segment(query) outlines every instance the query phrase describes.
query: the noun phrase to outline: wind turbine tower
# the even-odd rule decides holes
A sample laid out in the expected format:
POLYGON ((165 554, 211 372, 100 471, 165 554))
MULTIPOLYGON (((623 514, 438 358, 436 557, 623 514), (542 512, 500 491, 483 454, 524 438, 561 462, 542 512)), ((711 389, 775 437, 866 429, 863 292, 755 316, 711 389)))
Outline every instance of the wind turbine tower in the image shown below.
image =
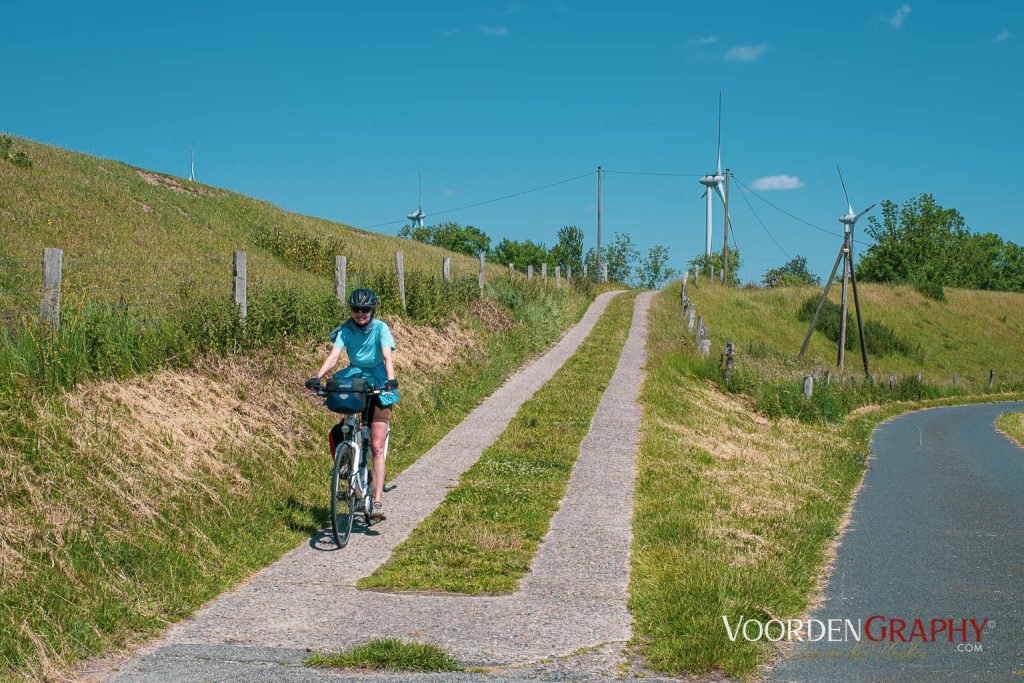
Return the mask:
POLYGON ((865 377, 870 377, 869 366, 853 260, 853 230, 857 220, 874 208, 875 203, 858 213, 853 210, 841 172, 838 167, 836 167, 848 206, 848 213, 838 218, 844 227, 843 243, 820 298, 798 357, 802 358, 808 346, 824 303, 841 263, 842 275, 840 314, 840 332, 837 359, 837 366, 840 371, 844 370, 845 355, 846 326, 848 303, 848 286, 852 285, 857 325, 865 377))
POLYGON ((422 194, 422 179, 420 174, 419 179, 419 204, 417 210, 408 214, 407 217, 417 228, 424 228, 424 223, 425 215, 423 211, 422 194))
POLYGON ((718 128, 718 153, 716 169, 714 173, 700 177, 699 182, 706 188, 703 196, 706 200, 706 234, 705 247, 706 255, 710 256, 712 251, 713 211, 713 194, 717 193, 724 205, 725 198, 722 186, 725 180, 721 167, 721 129, 722 95, 720 90, 718 128))
POLYGON ((194 146, 190 144, 190 181, 195 182, 194 163, 194 146))

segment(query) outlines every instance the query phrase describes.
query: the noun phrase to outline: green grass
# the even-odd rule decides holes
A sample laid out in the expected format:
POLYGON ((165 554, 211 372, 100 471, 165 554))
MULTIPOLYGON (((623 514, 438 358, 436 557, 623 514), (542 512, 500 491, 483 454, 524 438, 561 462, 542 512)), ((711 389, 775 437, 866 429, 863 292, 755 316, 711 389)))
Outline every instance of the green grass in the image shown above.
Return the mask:
POLYGON ((345 651, 329 654, 316 654, 307 658, 304 663, 312 667, 350 668, 387 671, 392 672, 402 671, 421 672, 450 672, 463 670, 449 653, 436 645, 403 641, 396 639, 377 639, 345 651))
POLYGON ((1005 413, 999 416, 996 421, 996 426, 1005 433, 1019 445, 1024 449, 1024 412, 1017 412, 1015 413, 1005 413))
MULTIPOLYGON (((248 253, 249 285, 255 289, 269 284, 328 294, 333 291, 334 254, 349 257, 350 288, 381 271, 394 273, 394 250, 403 250, 408 273, 440 276, 442 256, 451 256, 453 277, 476 278, 478 263, 475 258, 409 240, 361 230, 339 223, 285 211, 268 203, 226 190, 166 175, 150 173, 157 184, 149 184, 137 168, 115 161, 90 156, 14 137, 15 147, 27 152, 33 161, 31 169, 0 163, 0 313, 37 310, 43 247, 64 248, 64 299, 73 306, 85 300, 122 301, 147 308, 164 308, 174 304, 177 285, 187 282, 200 294, 230 300, 233 250, 244 250, 248 253)), ((507 277, 507 270, 496 264, 487 264, 488 279, 507 277)))
POLYGON ((631 322, 633 295, 624 294, 613 300, 597 325, 572 358, 555 375, 550 382, 525 403, 499 438, 462 477, 458 486, 450 492, 442 504, 399 546, 385 565, 358 583, 360 587, 399 590, 437 590, 472 594, 513 592, 526 572, 565 491, 579 448, 599 401, 613 373, 631 322))
MULTIPOLYGON (((775 386, 787 344, 799 334, 798 326, 786 323, 783 316, 796 310, 804 296, 783 292, 748 292, 713 288, 690 294, 709 315, 711 333, 735 339, 742 354, 745 334, 755 335, 763 343, 784 342, 746 363, 746 383, 730 392, 713 382, 707 364, 699 359, 678 302, 678 289, 663 292, 652 302, 647 376, 641 394, 645 417, 641 428, 629 607, 634 615, 635 645, 646 666, 667 675, 702 674, 719 670, 740 678, 752 677, 778 653, 769 643, 730 642, 721 618, 797 618, 808 608, 837 530, 862 474, 873 428, 887 417, 916 407, 1008 398, 1007 394, 991 395, 974 386, 976 393, 923 401, 911 394, 849 414, 843 410, 834 422, 818 419, 801 422, 757 410, 758 371, 765 386, 775 386), (749 305, 738 303, 749 296, 749 305)), ((918 334, 927 351, 933 340, 918 334)))

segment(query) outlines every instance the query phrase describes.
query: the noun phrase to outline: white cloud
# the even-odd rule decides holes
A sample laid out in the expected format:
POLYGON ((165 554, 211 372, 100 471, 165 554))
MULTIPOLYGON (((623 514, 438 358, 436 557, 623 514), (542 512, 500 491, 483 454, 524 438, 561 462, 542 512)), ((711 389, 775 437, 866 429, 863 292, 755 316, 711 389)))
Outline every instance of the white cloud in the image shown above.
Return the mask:
POLYGON ((801 188, 805 186, 804 182, 796 176, 780 174, 780 175, 765 176, 757 179, 751 184, 752 188, 759 191, 776 190, 789 190, 801 188))
POLYGON ((994 38, 993 36, 992 42, 999 43, 1004 42, 1010 38, 1011 32, 1007 29, 1002 29, 994 38))
POLYGON ((460 29, 456 28, 450 28, 443 31, 441 35, 446 38, 452 37, 460 34, 460 29))
POLYGON ((912 10, 911 5, 904 3, 896 10, 895 14, 887 19, 888 24, 895 28, 900 28, 905 22, 912 10))
POLYGON ((768 48, 768 44, 760 44, 758 45, 741 45, 732 47, 725 53, 724 57, 725 61, 732 61, 749 62, 756 61, 768 48))
POLYGON ((505 26, 480 26, 479 29, 482 34, 488 36, 508 36, 508 31, 505 26))
POLYGON ((688 42, 693 45, 709 45, 717 43, 719 40, 718 36, 714 35, 709 35, 705 36, 700 36, 688 42))

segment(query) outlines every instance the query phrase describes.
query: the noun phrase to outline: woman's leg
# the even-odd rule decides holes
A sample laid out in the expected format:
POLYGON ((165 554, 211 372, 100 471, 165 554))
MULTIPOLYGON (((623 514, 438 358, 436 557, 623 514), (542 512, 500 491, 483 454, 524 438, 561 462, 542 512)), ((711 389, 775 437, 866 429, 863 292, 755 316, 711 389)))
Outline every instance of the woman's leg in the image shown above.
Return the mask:
POLYGON ((391 413, 391 408, 377 405, 374 410, 371 425, 371 446, 373 454, 374 503, 381 501, 386 475, 386 464, 384 456, 385 446, 391 413))

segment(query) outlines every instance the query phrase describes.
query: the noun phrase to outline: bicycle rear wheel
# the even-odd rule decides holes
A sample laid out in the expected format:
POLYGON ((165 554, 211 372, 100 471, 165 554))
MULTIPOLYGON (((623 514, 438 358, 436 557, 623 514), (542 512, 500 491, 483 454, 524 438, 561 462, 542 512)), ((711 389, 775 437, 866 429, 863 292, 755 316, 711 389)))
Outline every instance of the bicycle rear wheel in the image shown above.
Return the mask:
POLYGON ((336 545, 340 548, 345 547, 351 534, 355 512, 355 500, 354 493, 351 489, 349 468, 351 463, 351 457, 350 448, 347 443, 342 443, 336 448, 331 484, 331 510, 332 534, 336 545))

